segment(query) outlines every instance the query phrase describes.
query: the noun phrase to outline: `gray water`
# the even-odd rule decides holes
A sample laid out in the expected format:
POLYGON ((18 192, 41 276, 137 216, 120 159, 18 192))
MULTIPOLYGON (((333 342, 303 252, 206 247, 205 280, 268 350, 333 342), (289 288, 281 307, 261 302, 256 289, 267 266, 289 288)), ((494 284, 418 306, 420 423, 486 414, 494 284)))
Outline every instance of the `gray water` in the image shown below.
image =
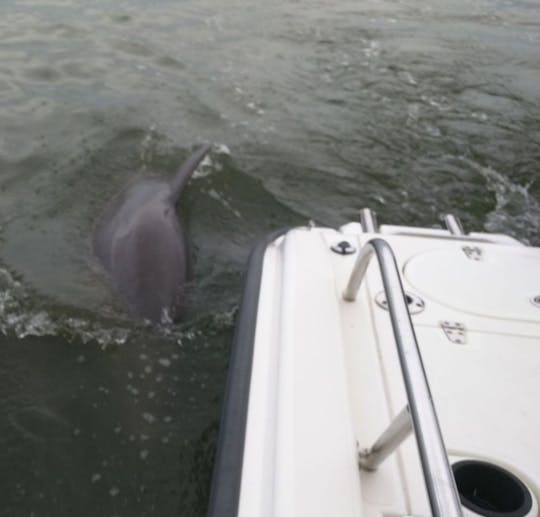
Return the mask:
POLYGON ((459 216, 468 230, 504 232, 532 245, 540 245, 540 3, 520 0, 414 0, 246 2, 147 0, 2 0, 0 15, 0 516, 204 516, 230 343, 246 257, 255 240, 278 227, 308 223, 337 226, 357 217, 358 208, 370 206, 384 223, 437 226, 448 210, 459 216), (190 152, 202 141, 215 142, 214 150, 184 193, 183 208, 188 217, 195 265, 188 312, 180 324, 153 328, 130 321, 93 256, 89 242, 93 225, 108 199, 132 179, 154 173, 167 178, 190 152))

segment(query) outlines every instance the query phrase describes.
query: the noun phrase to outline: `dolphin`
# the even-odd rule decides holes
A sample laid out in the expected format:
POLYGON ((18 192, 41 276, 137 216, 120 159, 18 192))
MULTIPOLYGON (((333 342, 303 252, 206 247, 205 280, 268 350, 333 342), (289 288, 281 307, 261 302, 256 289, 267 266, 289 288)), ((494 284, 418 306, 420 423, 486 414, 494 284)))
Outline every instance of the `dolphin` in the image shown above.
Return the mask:
POLYGON ((186 233, 176 213, 176 205, 185 186, 196 168, 210 150, 212 145, 205 145, 185 161, 171 182, 149 179, 137 181, 111 200, 95 227, 93 237, 93 251, 111 278, 114 287, 126 303, 130 315, 137 319, 146 319, 156 323, 177 320, 185 307, 185 286, 190 270, 190 260, 186 233))

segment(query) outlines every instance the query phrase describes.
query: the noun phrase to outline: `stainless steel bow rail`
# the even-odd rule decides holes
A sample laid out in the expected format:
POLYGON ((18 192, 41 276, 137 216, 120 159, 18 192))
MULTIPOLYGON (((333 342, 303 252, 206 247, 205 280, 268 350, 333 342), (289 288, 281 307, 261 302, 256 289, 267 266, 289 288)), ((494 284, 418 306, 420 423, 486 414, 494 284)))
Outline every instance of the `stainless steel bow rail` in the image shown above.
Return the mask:
POLYGON ((369 450, 360 453, 360 467, 369 470, 373 470, 402 443, 405 438, 414 430, 428 495, 432 512, 435 517, 462 517, 461 505, 449 463, 441 432, 407 305, 396 261, 390 245, 382 239, 374 238, 365 244, 360 250, 348 284, 343 294, 345 300, 354 301, 373 254, 377 257, 382 278, 408 400, 408 404, 393 421, 369 450))

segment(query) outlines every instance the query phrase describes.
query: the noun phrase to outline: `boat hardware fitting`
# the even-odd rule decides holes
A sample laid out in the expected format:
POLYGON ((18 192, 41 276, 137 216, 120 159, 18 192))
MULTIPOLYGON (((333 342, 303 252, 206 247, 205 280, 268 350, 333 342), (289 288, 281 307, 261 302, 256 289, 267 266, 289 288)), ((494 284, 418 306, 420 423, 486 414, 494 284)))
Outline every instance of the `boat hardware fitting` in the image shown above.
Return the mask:
POLYGON ((463 246, 462 249, 465 254, 469 259, 473 260, 478 261, 482 260, 482 249, 476 246, 472 247, 473 246, 463 246))
POLYGON ((337 254, 346 255, 352 254, 356 252, 356 249, 352 244, 345 240, 344 240, 331 246, 331 250, 337 254))
POLYGON ((540 307, 540 295, 533 296, 530 300, 532 304, 538 307, 540 307))
MULTIPOLYGON (((425 308, 425 302, 418 296, 410 292, 405 291, 405 300, 407 303, 410 314, 416 314, 422 312, 425 308)), ((388 310, 388 303, 385 292, 381 290, 375 297, 375 301, 378 306, 384 310, 388 310)))
POLYGON ((378 233, 378 226, 377 222, 376 213, 372 210, 368 208, 363 208, 360 212, 361 223, 362 229, 364 233, 378 233))
POLYGON ((453 343, 460 344, 466 344, 466 331, 465 326, 461 323, 453 321, 441 321, 440 325, 448 339, 453 343))
POLYGON ((413 429, 409 407, 407 405, 402 410, 392 421, 386 429, 369 449, 360 450, 358 454, 358 461, 361 469, 369 471, 375 471, 378 467, 411 433, 413 429))

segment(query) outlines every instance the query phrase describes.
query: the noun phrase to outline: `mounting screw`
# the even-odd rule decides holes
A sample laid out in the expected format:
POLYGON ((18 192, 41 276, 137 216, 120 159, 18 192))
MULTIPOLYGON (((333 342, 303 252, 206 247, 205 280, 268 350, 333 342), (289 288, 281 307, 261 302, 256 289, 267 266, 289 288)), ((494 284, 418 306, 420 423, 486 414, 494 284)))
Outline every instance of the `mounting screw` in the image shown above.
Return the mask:
POLYGON ((347 255, 352 254, 356 252, 356 248, 353 246, 347 241, 342 241, 338 243, 331 246, 332 251, 339 254, 343 255, 347 255))
POLYGON ((540 307, 540 295, 533 296, 530 300, 532 304, 538 307, 540 307))

